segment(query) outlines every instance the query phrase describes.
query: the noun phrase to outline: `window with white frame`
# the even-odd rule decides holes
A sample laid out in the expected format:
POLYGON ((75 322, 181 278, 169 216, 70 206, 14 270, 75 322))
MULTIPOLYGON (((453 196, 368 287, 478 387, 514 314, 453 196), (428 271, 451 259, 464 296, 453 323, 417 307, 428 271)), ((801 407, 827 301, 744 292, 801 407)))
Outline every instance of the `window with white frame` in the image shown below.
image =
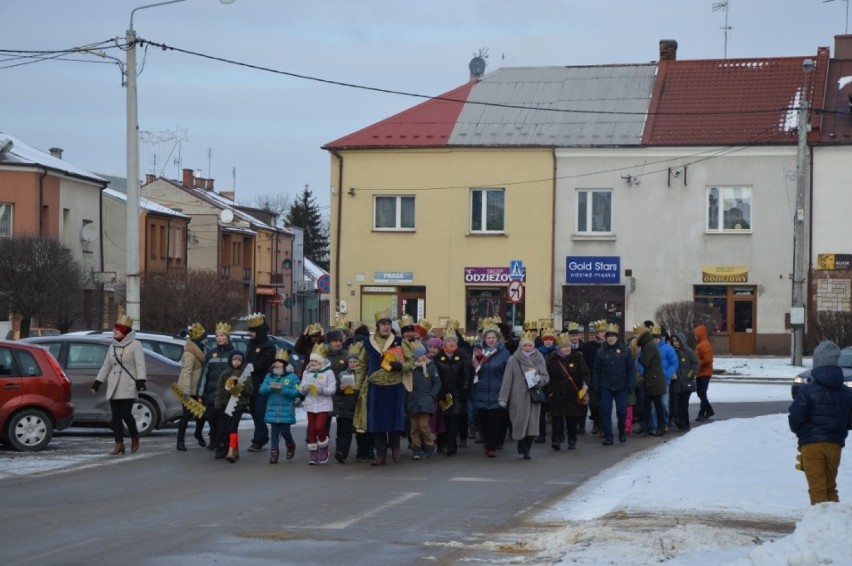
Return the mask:
POLYGON ((706 205, 706 231, 711 232, 725 233, 736 232, 748 232, 752 230, 752 193, 750 187, 727 186, 729 187, 708 187, 706 205))
POLYGON ((471 189, 471 220, 470 227, 471 233, 503 233, 505 229, 505 189, 471 189))
POLYGON ((612 232, 612 189, 577 189, 577 233, 582 235, 603 234, 608 234, 612 232))
POLYGON ((415 197, 411 196, 376 196, 374 199, 374 229, 379 230, 414 230, 415 226, 415 197))
POLYGON ((8 203, 0 203, 0 237, 12 237, 12 219, 13 205, 8 203))

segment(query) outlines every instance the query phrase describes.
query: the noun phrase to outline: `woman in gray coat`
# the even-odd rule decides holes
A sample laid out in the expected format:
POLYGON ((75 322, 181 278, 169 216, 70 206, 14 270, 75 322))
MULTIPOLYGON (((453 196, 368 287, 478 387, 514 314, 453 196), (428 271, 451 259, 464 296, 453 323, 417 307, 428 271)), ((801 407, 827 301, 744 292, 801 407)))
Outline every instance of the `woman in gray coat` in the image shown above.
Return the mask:
POLYGON ((530 388, 543 388, 549 381, 545 357, 534 347, 534 336, 530 333, 525 333, 519 341, 519 347, 507 363, 498 399, 501 407, 508 407, 509 417, 512 427, 512 439, 518 441, 518 453, 523 455, 524 459, 531 460, 530 451, 533 441, 539 434, 539 423, 541 404, 531 402, 530 388))
POLYGON ((108 349, 102 366, 91 389, 93 393, 97 392, 103 382, 107 382, 106 396, 109 401, 112 419, 111 424, 114 433, 115 445, 111 455, 125 454, 123 424, 127 426, 131 439, 131 453, 136 452, 139 448, 139 434, 132 411, 138 391, 144 391, 147 378, 144 353, 141 343, 135 339, 135 332, 132 328, 133 319, 122 314, 114 327, 113 340, 108 349))

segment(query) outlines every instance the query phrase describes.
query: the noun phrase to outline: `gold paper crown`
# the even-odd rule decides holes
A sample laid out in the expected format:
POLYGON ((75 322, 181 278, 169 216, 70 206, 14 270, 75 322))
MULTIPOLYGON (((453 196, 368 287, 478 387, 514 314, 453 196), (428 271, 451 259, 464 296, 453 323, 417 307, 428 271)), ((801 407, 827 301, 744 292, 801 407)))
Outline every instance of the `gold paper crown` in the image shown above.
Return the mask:
POLYGON ((643 324, 638 324, 634 326, 632 331, 635 336, 639 336, 644 333, 649 331, 648 327, 647 327, 643 324))
POLYGON ((447 320, 445 328, 449 329, 458 330, 460 327, 460 323, 457 319, 447 320))
POLYGON ((401 329, 407 326, 414 326, 414 318, 407 314, 405 314, 400 317, 398 323, 401 329))
POLYGON ((524 331, 519 339, 519 343, 524 341, 529 342, 534 344, 535 342, 536 337, 536 333, 532 331, 524 331))
POLYGON ((602 319, 601 319, 591 323, 591 324, 596 332, 601 332, 606 331, 608 324, 606 320, 602 319))
POLYGON ((322 357, 322 358, 326 358, 329 352, 328 346, 324 343, 318 343, 312 348, 311 355, 318 355, 322 357))
POLYGON ((322 334, 322 327, 318 322, 314 322, 314 323, 309 324, 307 328, 307 334, 309 335, 322 334))
POLYGON ((548 327, 541 330, 541 335, 542 337, 546 336, 550 336, 555 337, 555 330, 552 328, 548 327))
POLYGON ((199 323, 197 322, 188 327, 188 334, 189 338, 193 341, 197 340, 206 334, 204 327, 199 323))
POLYGON ((215 332, 223 334, 230 335, 232 328, 230 324, 226 322, 217 322, 215 328, 215 332))
POLYGON ((580 332, 580 327, 579 323, 575 322, 569 322, 566 328, 567 332, 580 332))
POLYGON ((116 324, 119 324, 127 327, 132 328, 134 322, 133 318, 125 314, 123 314, 118 316, 116 324))
POLYGON ((433 325, 429 320, 425 319, 420 319, 416 324, 416 326, 423 328, 427 333, 433 328, 433 325))
POLYGON ((341 330, 350 330, 352 326, 352 322, 347 320, 338 320, 335 327, 341 330))
POLYGON ((523 325, 523 329, 526 330, 536 330, 538 329, 538 325, 536 321, 525 321, 523 325))
POLYGON ((654 325, 653 325, 651 329, 652 335, 661 336, 662 334, 662 329, 660 325, 656 324, 654 325))
POLYGON ((483 329, 483 331, 488 330, 499 330, 499 317, 486 317, 481 320, 479 327, 483 329))
POLYGON ((570 337, 567 333, 562 333, 556 337, 555 341, 555 345, 560 348, 571 344, 570 337))
POLYGON ((290 362, 290 353, 287 349, 276 348, 275 361, 290 362))
POLYGON ((258 312, 247 315, 246 319, 248 328, 255 328, 261 325, 265 322, 265 316, 261 313, 258 312))
POLYGON ((619 332, 619 325, 614 323, 608 323, 606 327, 606 328, 605 332, 618 334, 619 332))
POLYGON ((391 320, 391 310, 389 307, 376 312, 375 313, 375 320, 377 324, 381 320, 386 319, 391 320))

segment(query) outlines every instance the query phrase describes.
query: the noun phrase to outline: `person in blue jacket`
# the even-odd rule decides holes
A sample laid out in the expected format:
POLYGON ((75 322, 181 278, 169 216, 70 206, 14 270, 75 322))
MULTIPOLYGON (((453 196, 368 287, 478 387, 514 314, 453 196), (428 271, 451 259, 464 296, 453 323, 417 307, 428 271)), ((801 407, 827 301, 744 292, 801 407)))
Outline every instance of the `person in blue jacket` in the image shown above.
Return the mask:
POLYGON ((842 369, 837 365, 841 349, 833 342, 824 340, 815 348, 813 358, 812 381, 799 387, 789 408, 788 420, 791 431, 797 434, 803 470, 807 479, 811 504, 839 501, 836 478, 848 431, 852 426, 852 390, 846 386, 842 369))
POLYGON ((503 336, 499 329, 493 326, 484 329, 482 342, 473 355, 474 371, 472 394, 473 405, 476 412, 477 420, 485 442, 485 455, 490 458, 496 457, 496 450, 503 445, 508 428, 508 413, 499 403, 499 396, 506 367, 510 354, 503 340, 503 336))
POLYGON ((300 396, 299 388, 300 380, 292 370, 289 360, 289 352, 282 349, 277 349, 274 361, 269 373, 265 376, 258 393, 266 399, 266 408, 264 422, 270 425, 271 431, 270 439, 271 445, 269 464, 277 464, 280 457, 279 440, 283 436, 287 450, 285 459, 289 460, 294 457, 296 445, 290 429, 292 425, 296 423, 295 408, 295 400, 300 396))
POLYGON ((615 324, 609 324, 605 333, 605 341, 598 351, 593 369, 592 388, 600 394, 600 425, 604 434, 603 445, 613 445, 612 410, 614 401, 616 409, 619 442, 624 443, 627 438, 625 430, 628 392, 633 390, 636 385, 636 364, 633 356, 629 348, 619 340, 619 326, 615 324))

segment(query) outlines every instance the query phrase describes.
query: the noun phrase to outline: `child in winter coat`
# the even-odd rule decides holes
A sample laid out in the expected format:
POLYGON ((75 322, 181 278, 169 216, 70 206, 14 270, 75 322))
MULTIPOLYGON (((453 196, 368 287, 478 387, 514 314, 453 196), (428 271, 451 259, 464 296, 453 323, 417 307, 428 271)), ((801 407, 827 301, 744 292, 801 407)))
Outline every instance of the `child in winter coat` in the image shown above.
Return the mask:
POLYGON ((220 459, 225 458, 229 463, 234 463, 239 459, 238 440, 238 428, 243 413, 248 410, 253 390, 250 372, 241 380, 246 368, 244 361, 244 355, 238 351, 234 351, 229 358, 229 368, 221 372, 217 383, 215 408, 220 417, 220 422, 217 428, 218 437, 215 458, 220 459), (229 402, 233 397, 236 401, 235 406, 231 408, 229 402))
POLYGON ((287 460, 293 459, 296 446, 290 430, 291 425, 296 423, 295 410, 295 401, 299 396, 299 379, 292 371, 289 361, 289 351, 278 349, 270 372, 265 377, 259 389, 259 394, 267 397, 267 405, 264 422, 271 425, 271 437, 270 464, 277 464, 280 455, 279 440, 283 436, 287 450, 286 455, 287 460))
POLYGON ((355 373, 357 369, 358 355, 353 353, 347 355, 347 368, 336 376, 337 381, 334 402, 335 410, 337 417, 337 429, 335 459, 341 464, 345 463, 350 451, 354 427, 354 412, 358 396, 358 392, 355 387, 355 373))
POLYGON ((301 383, 299 387, 300 393, 306 396, 303 405, 308 415, 308 446, 310 453, 309 465, 324 464, 328 462, 329 454, 329 440, 326 427, 326 423, 333 411, 333 396, 336 390, 336 381, 335 376, 326 357, 329 348, 323 342, 315 346, 310 356, 309 368, 304 371, 301 383))
POLYGON ((405 401, 406 409, 410 420, 411 442, 415 460, 432 456, 435 451, 435 445, 429 423, 430 416, 435 412, 436 401, 441 393, 441 381, 436 367, 422 345, 418 345, 413 352, 414 363, 412 391, 407 392, 405 401))

